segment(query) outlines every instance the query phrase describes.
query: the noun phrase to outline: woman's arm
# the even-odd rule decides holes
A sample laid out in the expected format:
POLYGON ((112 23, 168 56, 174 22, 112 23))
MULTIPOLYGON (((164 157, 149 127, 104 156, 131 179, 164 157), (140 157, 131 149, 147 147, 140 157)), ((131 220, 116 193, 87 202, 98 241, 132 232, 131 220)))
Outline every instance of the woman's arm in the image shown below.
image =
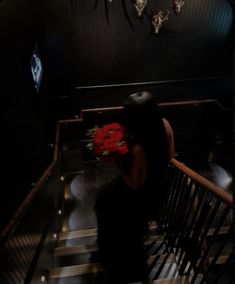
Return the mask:
POLYGON ((127 173, 123 172, 120 168, 120 173, 123 178, 128 186, 134 189, 139 189, 143 184, 145 180, 147 172, 147 162, 145 154, 143 148, 138 144, 137 144, 133 146, 132 151, 132 159, 131 168, 129 172, 127 173))
POLYGON ((164 118, 163 117, 163 121, 165 128, 166 132, 167 140, 168 155, 169 161, 173 158, 175 157, 175 153, 174 136, 173 131, 171 126, 168 121, 164 118))

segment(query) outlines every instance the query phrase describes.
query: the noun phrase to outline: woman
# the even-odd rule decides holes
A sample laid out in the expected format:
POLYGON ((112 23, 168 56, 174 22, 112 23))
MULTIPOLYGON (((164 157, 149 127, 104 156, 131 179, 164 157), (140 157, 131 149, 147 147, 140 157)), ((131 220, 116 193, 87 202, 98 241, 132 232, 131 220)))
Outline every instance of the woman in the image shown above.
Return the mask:
POLYGON ((135 146, 132 148, 133 156, 131 171, 128 175, 122 174, 123 178, 130 187, 138 189, 142 192, 143 203, 147 220, 148 219, 157 219, 161 209, 162 200, 164 197, 164 190, 163 186, 168 163, 174 156, 174 138, 172 129, 168 121, 161 116, 159 107, 155 99, 151 93, 147 92, 139 92, 130 95, 124 103, 124 105, 121 122, 127 127, 129 134, 133 139, 132 144, 135 146))
POLYGON ((120 158, 113 160, 119 171, 119 176, 113 180, 111 184, 106 185, 97 198, 95 209, 97 217, 98 229, 97 243, 100 251, 101 262, 106 266, 108 273, 108 283, 124 283, 144 281, 148 278, 145 274, 146 262, 144 251, 144 236, 148 234, 148 221, 157 220, 160 215, 160 206, 164 197, 164 188, 163 186, 168 163, 174 152, 173 144, 169 146, 168 141, 173 142, 173 135, 172 130, 168 122, 161 117, 157 104, 152 95, 147 92, 141 92, 130 95, 124 104, 120 122, 127 134, 126 141, 125 141, 128 146, 128 152, 120 158))

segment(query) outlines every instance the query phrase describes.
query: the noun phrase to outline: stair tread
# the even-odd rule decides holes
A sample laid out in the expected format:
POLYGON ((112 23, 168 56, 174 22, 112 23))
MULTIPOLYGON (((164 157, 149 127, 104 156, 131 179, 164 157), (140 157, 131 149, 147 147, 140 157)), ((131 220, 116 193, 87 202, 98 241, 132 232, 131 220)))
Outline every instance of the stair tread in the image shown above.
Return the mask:
MULTIPOLYGON (((70 277, 82 275, 87 275, 105 271, 104 267, 98 262, 88 263, 70 265, 54 267, 49 272, 49 278, 53 279, 65 277, 70 277)), ((60 246, 55 248, 54 252, 54 256, 59 257, 67 256, 86 253, 92 253, 98 250, 96 243, 86 244, 82 244, 77 245, 73 246, 60 246)), ((92 227, 94 228, 83 229, 67 232, 63 232, 59 234, 59 240, 66 240, 79 238, 97 236, 97 227, 92 227)), ((149 256, 148 263, 150 265, 154 264, 154 266, 162 263, 163 260, 168 265, 175 262, 175 257, 169 253, 167 257, 167 255, 163 253, 158 255, 156 254, 149 256)), ((156 234, 157 224, 152 223, 149 225, 150 231, 150 235, 146 237, 145 245, 147 245, 153 242, 157 244, 157 242, 163 240, 163 236, 156 234)), ((177 283, 176 281, 171 283, 177 283)))
MULTIPOLYGON (((219 231, 218 234, 219 235, 228 234, 230 227, 231 226, 222 226, 219 231)), ((210 228, 207 234, 207 236, 213 236, 214 232, 215 232, 216 228, 210 228)))
MULTIPOLYGON (((49 277, 51 278, 66 277, 78 275, 81 275, 93 273, 100 272, 105 270, 102 265, 98 262, 94 263, 82 264, 75 265, 71 265, 67 266, 57 267, 50 269, 49 277)), ((169 254, 166 260, 166 254, 163 254, 159 256, 159 257, 156 264, 159 263, 159 264, 163 262, 165 259, 165 264, 175 263, 175 257, 173 254, 169 254)), ((148 262, 148 263, 152 263, 155 260, 156 256, 150 256, 148 262)))
MULTIPOLYGON (((222 264, 226 263, 227 259, 228 259, 229 255, 222 255, 218 257, 216 261, 216 264, 222 264)), ((209 257, 209 262, 210 264, 213 260, 213 257, 209 257)))
POLYGON ((82 253, 87 253, 97 251, 97 245, 95 244, 82 244, 75 246, 63 247, 59 247, 55 248, 54 252, 54 256, 59 256, 75 254, 82 253))
POLYGON ((88 237, 92 236, 96 236, 97 234, 97 228, 91 228, 87 229, 83 229, 74 231, 67 232, 63 232, 59 234, 59 240, 63 240, 77 238, 88 237))
POLYGON ((170 278, 160 279, 154 280, 153 279, 152 284, 185 284, 189 283, 187 279, 187 277, 183 276, 179 276, 175 278, 170 278))
MULTIPOLYGON (((88 253, 93 252, 98 250, 97 245, 95 244, 78 244, 80 245, 70 246, 60 246, 55 248, 54 251, 54 256, 59 256, 76 254, 81 253, 88 253)), ((145 241, 145 245, 147 245, 154 241, 156 242, 164 240, 163 239, 163 237, 159 235, 152 235, 145 241)))
MULTIPOLYGON (((96 236, 97 234, 97 227, 91 227, 93 228, 81 229, 72 231, 64 232, 59 233, 59 240, 63 240, 77 238, 88 237, 92 236, 96 236)), ((150 231, 157 230, 157 226, 158 227, 156 223, 152 222, 149 226, 149 229, 150 231)))
POLYGON ((86 264, 74 265, 70 266, 58 267, 50 269, 49 274, 49 278, 54 278, 67 277, 79 275, 83 275, 85 274, 101 272, 105 270, 101 264, 99 263, 88 263, 90 264, 86 264))
MULTIPOLYGON (((153 255, 149 256, 148 261, 147 259, 147 264, 150 265, 158 258, 158 262, 161 263, 163 262, 164 258, 166 258, 167 254, 163 254, 159 255, 153 255)), ((172 263, 176 261, 175 255, 173 254, 168 254, 167 260, 166 263, 172 263)))

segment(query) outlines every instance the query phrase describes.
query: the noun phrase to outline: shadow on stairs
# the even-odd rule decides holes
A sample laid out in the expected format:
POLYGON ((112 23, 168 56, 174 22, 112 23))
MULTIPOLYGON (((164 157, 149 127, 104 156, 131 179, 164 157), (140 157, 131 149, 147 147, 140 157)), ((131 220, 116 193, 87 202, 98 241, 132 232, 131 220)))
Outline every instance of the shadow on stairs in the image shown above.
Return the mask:
MULTIPOLYGON (((48 280, 49 278, 48 284, 93 284, 107 284, 105 270, 99 262, 99 257, 96 242, 96 237, 97 231, 95 227, 87 229, 83 229, 59 234, 58 239, 58 246, 54 249, 53 264, 53 268, 49 270, 48 280)), ((149 236, 146 237, 145 244, 146 253, 148 257, 147 265, 147 272, 149 276, 149 283, 178 284, 184 284, 188 283, 187 278, 179 275, 176 262, 175 256, 167 251, 165 244, 161 235, 157 234, 156 225, 152 223, 149 227, 149 236)))

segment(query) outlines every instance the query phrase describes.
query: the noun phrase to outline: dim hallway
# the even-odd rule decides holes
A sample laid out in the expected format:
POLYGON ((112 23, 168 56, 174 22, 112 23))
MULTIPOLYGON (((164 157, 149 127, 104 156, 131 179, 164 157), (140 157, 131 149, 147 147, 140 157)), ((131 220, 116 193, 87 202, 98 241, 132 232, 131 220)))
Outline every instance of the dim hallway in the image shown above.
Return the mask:
MULTIPOLYGON (((86 135, 87 129, 96 124, 101 124, 115 119, 120 107, 100 109, 84 109, 81 113, 80 118, 68 120, 62 120, 58 122, 55 142, 54 146, 55 152, 53 161, 27 197, 1 236, 1 261, 0 282, 8 284, 13 283, 30 283, 35 284, 44 282, 50 284, 94 283, 101 284, 105 283, 106 274, 99 262, 99 255, 96 245, 96 219, 93 209, 95 195, 103 184, 112 179, 116 174, 116 169, 105 165, 91 154, 86 147, 89 140, 86 135)), ((162 111, 172 124, 175 135, 177 156, 169 165, 168 179, 166 185, 167 197, 164 201, 164 208, 160 224, 153 222, 149 224, 149 233, 145 240, 146 255, 148 256, 148 273, 150 283, 209 283, 230 284, 234 259, 233 245, 232 194, 232 177, 228 170, 214 163, 217 152, 210 153, 211 145, 215 147, 214 143, 218 130, 212 122, 219 118, 221 113, 221 106, 216 101, 190 101, 179 103, 166 103, 161 105, 162 111), (190 122, 181 123, 183 119, 191 113, 190 122), (197 173, 193 168, 198 169, 197 173)))

